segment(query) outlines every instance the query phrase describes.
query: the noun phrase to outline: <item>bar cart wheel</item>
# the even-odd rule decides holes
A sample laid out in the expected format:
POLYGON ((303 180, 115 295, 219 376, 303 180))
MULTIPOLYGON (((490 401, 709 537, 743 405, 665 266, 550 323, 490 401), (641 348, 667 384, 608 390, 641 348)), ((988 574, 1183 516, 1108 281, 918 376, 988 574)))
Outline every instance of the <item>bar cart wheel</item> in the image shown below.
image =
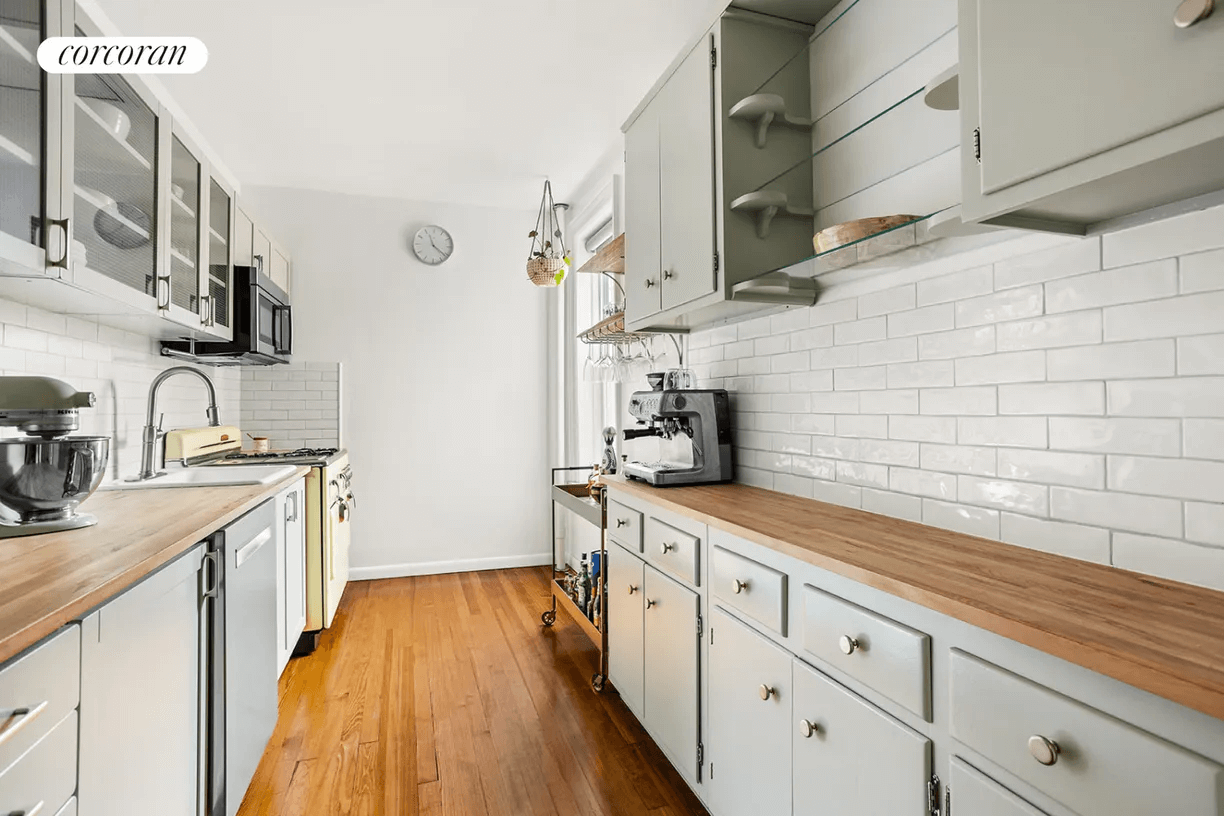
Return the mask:
POLYGON ((556 620, 556 610, 548 610, 543 613, 541 617, 542 623, 546 626, 553 626, 556 620))
POLYGON ((597 693, 602 693, 605 687, 606 679, 604 675, 596 673, 592 676, 591 683, 592 689, 597 693))

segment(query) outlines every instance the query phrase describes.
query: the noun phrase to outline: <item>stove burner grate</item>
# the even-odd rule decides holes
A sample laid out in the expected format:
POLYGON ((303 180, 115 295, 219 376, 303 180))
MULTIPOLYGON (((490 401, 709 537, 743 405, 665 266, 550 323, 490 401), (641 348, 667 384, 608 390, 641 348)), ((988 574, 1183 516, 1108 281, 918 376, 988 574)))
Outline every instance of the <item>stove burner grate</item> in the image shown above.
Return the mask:
POLYGON ((288 452, 279 451, 275 452, 240 452, 229 455, 225 458, 231 460, 244 459, 280 459, 314 457, 325 457, 333 455, 338 452, 338 448, 301 448, 288 452))

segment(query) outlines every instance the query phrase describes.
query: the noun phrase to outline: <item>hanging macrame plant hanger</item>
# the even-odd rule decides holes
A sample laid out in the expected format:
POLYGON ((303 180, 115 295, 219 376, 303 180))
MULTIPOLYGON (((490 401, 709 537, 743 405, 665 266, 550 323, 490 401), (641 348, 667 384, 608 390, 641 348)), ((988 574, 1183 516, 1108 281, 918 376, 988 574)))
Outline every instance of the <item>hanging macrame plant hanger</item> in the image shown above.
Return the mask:
POLYGON ((560 284, 566 276, 570 260, 556 212, 557 206, 554 201, 550 183, 546 180, 535 229, 528 234, 532 242, 527 264, 527 274, 532 283, 538 286, 554 287, 560 284))

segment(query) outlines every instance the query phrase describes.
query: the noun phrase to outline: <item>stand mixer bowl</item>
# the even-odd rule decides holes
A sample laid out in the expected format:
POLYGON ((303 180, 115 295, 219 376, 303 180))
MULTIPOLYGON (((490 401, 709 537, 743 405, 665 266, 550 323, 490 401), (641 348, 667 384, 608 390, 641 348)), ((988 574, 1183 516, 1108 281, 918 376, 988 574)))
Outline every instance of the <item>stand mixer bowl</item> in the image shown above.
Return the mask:
POLYGON ((92 436, 66 437, 55 439, 23 438, 0 440, 0 522, 9 525, 34 525, 71 519, 76 516, 77 507, 97 489, 105 475, 110 443, 109 437, 92 436))

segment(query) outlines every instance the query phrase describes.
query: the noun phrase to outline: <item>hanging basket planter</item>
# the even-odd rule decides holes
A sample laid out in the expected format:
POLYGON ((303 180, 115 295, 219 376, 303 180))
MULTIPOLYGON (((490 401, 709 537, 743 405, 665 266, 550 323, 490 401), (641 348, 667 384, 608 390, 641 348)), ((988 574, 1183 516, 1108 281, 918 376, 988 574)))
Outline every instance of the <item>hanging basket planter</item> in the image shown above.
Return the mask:
POLYGON ((532 243, 526 266, 529 280, 537 286, 548 287, 558 286, 566 277, 571 259, 565 246, 563 235, 556 213, 557 206, 553 198, 550 182, 546 181, 535 228, 529 233, 532 243))

